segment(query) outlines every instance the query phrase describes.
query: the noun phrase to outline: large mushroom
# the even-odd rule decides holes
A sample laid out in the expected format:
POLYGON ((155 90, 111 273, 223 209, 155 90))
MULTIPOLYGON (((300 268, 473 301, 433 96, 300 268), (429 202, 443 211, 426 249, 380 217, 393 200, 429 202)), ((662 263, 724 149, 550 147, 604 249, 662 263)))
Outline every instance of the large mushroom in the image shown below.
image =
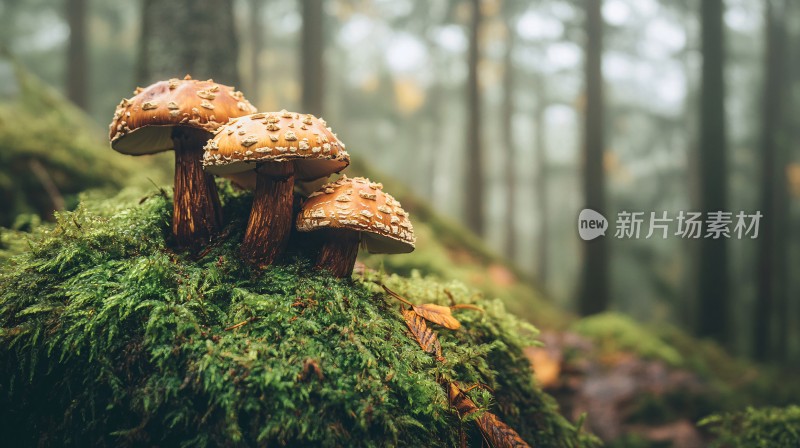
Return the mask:
POLYGON ((241 249, 242 257, 255 265, 264 266, 271 264, 284 249, 290 235, 292 223, 292 204, 295 179, 305 181, 323 178, 339 172, 349 165, 349 157, 343 145, 322 119, 308 114, 299 114, 284 110, 279 112, 254 114, 235 119, 219 129, 213 139, 208 142, 203 160, 205 170, 210 173, 231 178, 241 185, 255 184, 254 200, 241 249))
POLYGON ((359 243, 363 243, 369 252, 391 254, 413 252, 415 245, 415 238, 412 226, 408 218, 408 214, 392 196, 382 191, 382 184, 372 182, 365 178, 348 178, 344 176, 338 180, 325 185, 319 190, 311 195, 304 204, 297 219, 297 229, 301 232, 320 231, 322 242, 315 267, 329 269, 336 277, 351 277, 358 251, 359 243))
POLYGON ((222 221, 220 202, 213 177, 202 169, 203 146, 217 128, 232 118, 256 112, 255 108, 238 92, 231 87, 208 81, 193 80, 188 74, 183 80, 173 79, 158 82, 143 89, 138 87, 131 99, 123 99, 117 107, 110 129, 111 147, 122 154, 137 155, 151 154, 173 149, 175 154, 174 198, 172 231, 179 247, 196 249, 208 241, 220 228, 222 221))

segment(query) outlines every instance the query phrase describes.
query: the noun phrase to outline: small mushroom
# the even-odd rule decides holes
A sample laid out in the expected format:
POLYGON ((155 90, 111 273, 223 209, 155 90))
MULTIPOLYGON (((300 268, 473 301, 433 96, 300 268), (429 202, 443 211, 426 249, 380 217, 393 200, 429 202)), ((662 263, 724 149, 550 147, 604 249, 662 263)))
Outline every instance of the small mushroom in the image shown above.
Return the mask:
POLYGON ((220 228, 222 221, 220 202, 213 176, 204 172, 202 168, 203 147, 216 129, 228 119, 255 112, 255 108, 239 95, 234 95, 234 88, 207 81, 192 80, 188 75, 184 80, 173 79, 158 82, 136 92, 132 99, 123 99, 117 108, 109 130, 112 149, 125 154, 138 155, 151 154, 173 149, 175 154, 174 201, 172 230, 178 245, 186 248, 197 249, 209 240, 220 228), (246 104, 245 110, 240 109, 240 104, 246 104))
POLYGON ((414 250, 415 240, 413 229, 407 214, 393 197, 382 190, 383 186, 364 178, 348 178, 344 175, 341 179, 325 185, 310 196, 303 206, 297 220, 297 229, 301 232, 320 231, 322 242, 316 262, 316 267, 329 270, 336 276, 342 278, 351 277, 358 252, 359 243, 363 243, 370 253, 408 253, 414 250))
POLYGON ((241 249, 242 257, 255 265, 264 266, 271 264, 285 248, 292 228, 292 206, 295 181, 310 181, 325 179, 333 173, 338 173, 349 165, 349 156, 337 138, 316 118, 312 118, 307 130, 296 129, 287 131, 296 114, 285 111, 255 114, 238 118, 225 125, 207 145, 203 160, 204 168, 207 172, 231 178, 238 185, 255 189, 254 200, 241 249), (316 134, 324 134, 334 143, 329 153, 314 152, 306 143, 316 134), (235 129, 240 132, 229 133, 227 129, 235 129))

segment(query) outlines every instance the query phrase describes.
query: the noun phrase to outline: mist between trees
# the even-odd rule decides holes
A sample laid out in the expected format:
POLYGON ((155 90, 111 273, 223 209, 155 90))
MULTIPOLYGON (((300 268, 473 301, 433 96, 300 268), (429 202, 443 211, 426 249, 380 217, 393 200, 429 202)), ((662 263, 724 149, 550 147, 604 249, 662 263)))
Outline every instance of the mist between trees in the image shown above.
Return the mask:
POLYGON ((509 1, 493 0, 317 0, 295 1, 259 0, 101 2, 97 0, 7 0, 0 5, 0 37, 3 47, 104 125, 123 91, 159 79, 190 74, 239 87, 260 110, 290 109, 324 115, 356 156, 406 184, 444 215, 467 226, 529 274, 556 302, 586 315, 615 308, 643 320, 669 320, 759 359, 797 362, 800 356, 798 281, 797 200, 800 195, 800 113, 800 4, 787 0, 670 1, 662 0, 509 1), (760 211, 764 215, 757 239, 613 238, 613 232, 587 243, 578 238, 576 217, 582 208, 598 210, 612 222, 621 211, 664 212, 760 211))

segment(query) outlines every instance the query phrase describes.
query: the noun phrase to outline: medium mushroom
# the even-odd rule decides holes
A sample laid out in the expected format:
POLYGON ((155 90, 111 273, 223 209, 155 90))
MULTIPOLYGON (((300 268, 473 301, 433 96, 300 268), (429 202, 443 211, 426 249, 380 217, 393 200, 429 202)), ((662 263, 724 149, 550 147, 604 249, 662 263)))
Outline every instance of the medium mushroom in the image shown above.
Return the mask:
POLYGON ((282 111, 272 113, 260 113, 238 118, 218 129, 213 139, 208 142, 203 160, 205 170, 210 173, 231 178, 241 185, 255 185, 254 200, 241 249, 242 258, 252 263, 262 266, 270 265, 285 248, 291 231, 293 191, 295 180, 304 181, 327 177, 344 169, 349 165, 349 157, 344 146, 323 120, 312 115, 282 111))
POLYGON ((178 246, 196 249, 218 231, 222 222, 220 202, 213 177, 202 170, 203 146, 217 128, 232 118, 256 112, 255 108, 238 92, 231 87, 208 81, 193 80, 188 74, 183 80, 172 79, 155 83, 146 88, 137 88, 132 99, 123 99, 117 107, 110 128, 110 139, 112 148, 121 153, 138 156, 174 149, 175 159, 173 220, 172 229, 178 246))
POLYGON ((408 218, 408 214, 392 196, 382 191, 382 184, 372 182, 365 178, 348 178, 344 176, 338 180, 325 185, 319 190, 311 194, 303 206, 297 220, 297 229, 301 232, 322 231, 322 243, 315 267, 329 269, 335 276, 345 278, 351 276, 357 256, 359 244, 363 242, 369 252, 391 254, 413 252, 415 245, 415 238, 412 226, 408 218))

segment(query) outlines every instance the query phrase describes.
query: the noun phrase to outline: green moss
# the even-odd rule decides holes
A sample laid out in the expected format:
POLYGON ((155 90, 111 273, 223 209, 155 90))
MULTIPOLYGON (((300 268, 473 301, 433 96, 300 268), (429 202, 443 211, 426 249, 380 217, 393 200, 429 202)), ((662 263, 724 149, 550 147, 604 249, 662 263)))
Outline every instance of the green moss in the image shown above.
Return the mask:
POLYGON ((629 351, 646 358, 659 359, 673 366, 680 366, 683 362, 683 358, 679 352, 660 338, 653 330, 638 323, 628 316, 612 312, 607 312, 580 319, 571 325, 573 330, 593 340, 598 346, 601 353, 612 353, 620 351, 629 351))
POLYGON ((496 394, 475 390, 471 398, 499 415, 534 446, 591 446, 594 442, 558 414, 553 400, 536 387, 521 347, 535 343, 535 329, 510 316, 498 300, 487 300, 457 282, 443 283, 414 274, 409 278, 371 274, 359 281, 335 279, 311 269, 307 261, 295 253, 262 273, 241 264, 236 255, 251 197, 222 188, 226 216, 233 217, 220 240, 214 242, 208 252, 195 257, 173 252, 169 239, 171 201, 161 192, 141 198, 131 190, 114 199, 84 201, 74 212, 58 213, 55 227, 38 227, 32 236, 32 248, 6 263, 0 274, 0 432, 14 445, 124 445, 205 446, 211 445, 456 446, 462 426, 473 441, 481 440, 473 425, 458 422, 437 379, 490 385, 496 394), (486 312, 462 311, 458 316, 464 325, 459 331, 439 330, 447 363, 441 364, 422 351, 408 335, 397 304, 378 292, 375 276, 412 300, 445 302, 448 291, 458 302, 479 304, 486 312))
POLYGON ((749 407, 744 411, 740 412, 714 415, 702 420, 699 424, 708 428, 714 435, 714 440, 710 447, 727 448, 739 447, 758 448, 790 448, 800 446, 800 406, 789 406, 784 408, 771 407, 758 409, 749 407))

